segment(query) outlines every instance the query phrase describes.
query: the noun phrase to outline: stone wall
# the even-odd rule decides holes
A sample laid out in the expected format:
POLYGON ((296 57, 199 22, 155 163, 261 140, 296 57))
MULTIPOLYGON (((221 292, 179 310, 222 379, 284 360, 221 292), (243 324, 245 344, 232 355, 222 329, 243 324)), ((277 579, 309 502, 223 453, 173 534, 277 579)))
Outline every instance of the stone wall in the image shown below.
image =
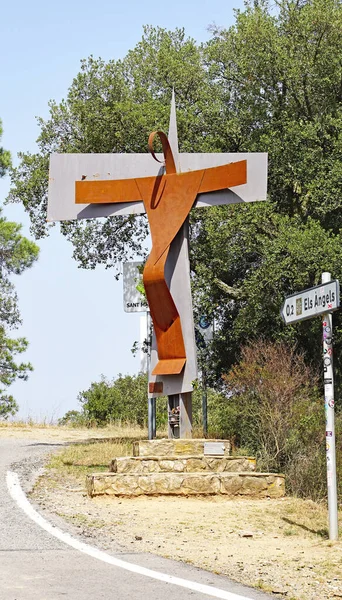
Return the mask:
POLYGON ((256 465, 256 460, 252 457, 232 457, 190 456, 188 457, 179 455, 166 457, 157 456, 141 457, 126 457, 113 459, 110 465, 110 471, 116 473, 136 473, 138 474, 164 472, 178 473, 211 472, 244 472, 255 471, 256 465))
POLYGON ((285 490, 285 480, 283 475, 264 473, 231 473, 225 472, 213 474, 209 473, 169 473, 149 473, 144 475, 130 474, 106 473, 92 474, 87 477, 87 491, 90 496, 109 495, 137 496, 142 495, 160 495, 164 494, 185 496, 192 495, 207 495, 222 494, 230 497, 239 496, 258 498, 266 497, 277 498, 284 496, 285 490))
POLYGON ((204 442, 214 442, 222 445, 224 449, 224 456, 230 456, 231 445, 229 440, 216 440, 194 439, 162 439, 160 440, 144 440, 133 443, 133 456, 155 456, 171 456, 186 455, 191 456, 198 455, 203 456, 204 452, 204 442))

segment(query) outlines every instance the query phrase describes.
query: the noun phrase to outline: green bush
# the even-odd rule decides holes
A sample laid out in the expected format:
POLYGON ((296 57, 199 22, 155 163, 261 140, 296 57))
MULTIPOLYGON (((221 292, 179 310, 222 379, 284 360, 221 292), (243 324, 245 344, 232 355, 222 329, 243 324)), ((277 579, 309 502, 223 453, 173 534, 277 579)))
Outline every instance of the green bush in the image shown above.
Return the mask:
MULTIPOLYGON (((263 341, 257 341, 242 348, 240 362, 224 377, 227 396, 216 405, 217 420, 221 422, 221 432, 231 439, 236 446, 242 447, 257 457, 259 470, 285 472, 288 493, 317 500, 326 497, 325 420, 323 392, 319 385, 319 377, 305 362, 303 354, 297 353, 295 349, 283 343, 271 343, 263 341)), ((342 414, 336 414, 337 465, 338 473, 342 473, 342 446, 340 436, 342 429, 342 414)))
POLYGON ((82 412, 75 410, 69 410, 62 418, 58 419, 58 426, 68 426, 76 428, 79 427, 85 427, 89 425, 85 416, 82 412))
MULTIPOLYGON (((117 421, 135 423, 141 426, 147 426, 147 375, 143 373, 136 375, 121 375, 120 373, 116 379, 109 380, 104 377, 98 382, 93 382, 88 390, 83 391, 78 395, 78 399, 82 406, 82 413, 87 423, 91 423, 100 426, 104 426, 111 422, 117 421)), ((157 421, 157 427, 164 427, 167 421, 166 400, 165 396, 157 399, 156 415, 157 421)))

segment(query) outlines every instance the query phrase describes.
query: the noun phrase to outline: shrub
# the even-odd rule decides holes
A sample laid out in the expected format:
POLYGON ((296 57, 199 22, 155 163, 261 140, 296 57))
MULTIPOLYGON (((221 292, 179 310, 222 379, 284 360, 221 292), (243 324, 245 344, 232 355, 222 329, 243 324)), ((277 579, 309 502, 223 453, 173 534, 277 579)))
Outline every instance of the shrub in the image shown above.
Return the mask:
MULTIPOLYGON (((257 341, 242 348, 240 361, 224 378, 227 390, 226 411, 222 407, 221 412, 225 415, 227 432, 238 446, 242 446, 257 456, 259 466, 262 470, 284 472, 287 476, 287 491, 300 496, 316 499, 324 497, 326 493, 325 440, 325 425, 324 404, 318 376, 305 362, 303 355, 285 344, 257 341)), ((338 432, 341 419, 338 415, 336 422, 338 432)))
MULTIPOLYGON (((143 373, 136 375, 121 375, 120 373, 116 379, 109 380, 104 377, 98 382, 93 382, 88 390, 82 392, 78 395, 78 399, 82 406, 82 413, 87 422, 102 426, 114 421, 120 421, 124 422, 135 423, 141 426, 147 426, 147 375, 143 373)), ((163 426, 167 423, 166 401, 165 397, 157 398, 157 407, 156 411, 157 423, 157 427, 163 426)))
POLYGON ((84 414, 79 411, 75 410, 69 410, 62 418, 58 419, 58 426, 68 426, 76 428, 79 427, 84 427, 89 425, 84 414))

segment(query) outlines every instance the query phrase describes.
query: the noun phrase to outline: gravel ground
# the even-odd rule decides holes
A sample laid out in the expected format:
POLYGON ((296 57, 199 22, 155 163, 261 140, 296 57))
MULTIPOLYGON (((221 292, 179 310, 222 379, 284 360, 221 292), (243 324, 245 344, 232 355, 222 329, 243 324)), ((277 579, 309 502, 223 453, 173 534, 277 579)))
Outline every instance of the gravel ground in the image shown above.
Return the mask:
MULTIPOLYGON (((282 501, 258 500, 254 501, 199 498, 142 497, 136 498, 89 498, 77 482, 69 479, 51 488, 44 477, 34 492, 34 499, 43 508, 65 520, 73 529, 103 549, 112 551, 120 547, 130 548, 130 552, 148 552, 190 563, 196 566, 228 577, 233 580, 291 600, 328 600, 342 597, 342 545, 323 541, 315 534, 308 532, 306 536, 288 536, 278 529, 278 524, 270 528, 268 523, 266 534, 263 521, 268 519, 269 508, 282 501), (253 514, 253 528, 247 514, 253 514), (257 513, 259 526, 255 528, 257 513)), ((287 502, 286 498, 283 502, 284 509, 287 502)))
POLYGON ((19 475, 22 488, 26 494, 30 493, 39 479, 44 475, 47 458, 51 453, 59 451, 65 444, 43 444, 38 441, 35 443, 30 443, 30 447, 36 451, 29 457, 18 461, 14 461, 11 466, 11 469, 19 475))

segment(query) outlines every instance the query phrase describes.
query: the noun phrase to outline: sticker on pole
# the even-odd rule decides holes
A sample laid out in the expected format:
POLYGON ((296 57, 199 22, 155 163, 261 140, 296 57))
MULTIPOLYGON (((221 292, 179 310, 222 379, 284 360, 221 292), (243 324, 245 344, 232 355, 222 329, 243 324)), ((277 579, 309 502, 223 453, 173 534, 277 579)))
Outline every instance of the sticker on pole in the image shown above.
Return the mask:
POLYGON ((339 284, 338 280, 333 280, 329 282, 309 289, 301 291, 286 298, 281 310, 281 315, 285 323, 288 324, 308 319, 327 312, 331 312, 336 310, 340 307, 339 290, 339 284))
POLYGON ((214 324, 212 319, 205 315, 203 315, 199 318, 195 328, 195 338, 196 344, 198 348, 202 349, 206 348, 208 344, 212 341, 214 332, 214 324))

